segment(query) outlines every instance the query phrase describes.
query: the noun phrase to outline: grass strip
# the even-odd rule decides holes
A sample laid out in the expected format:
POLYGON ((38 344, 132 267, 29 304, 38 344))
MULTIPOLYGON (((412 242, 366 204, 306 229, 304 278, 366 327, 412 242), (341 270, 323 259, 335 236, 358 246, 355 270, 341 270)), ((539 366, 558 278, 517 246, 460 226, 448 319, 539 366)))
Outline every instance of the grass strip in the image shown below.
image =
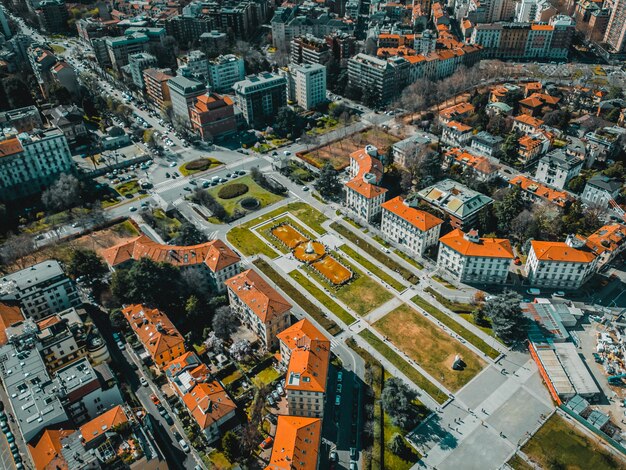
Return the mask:
POLYGON ((406 286, 389 275, 377 266, 346 245, 343 245, 339 248, 354 260, 385 282, 393 287, 396 291, 401 292, 406 289, 406 286))
POLYGON ((312 295, 330 311, 348 325, 352 324, 356 319, 351 315, 347 311, 325 294, 304 275, 300 272, 295 270, 290 273, 290 276, 312 295))
POLYGON ((394 252, 396 254, 407 262, 411 264, 418 269, 421 270, 425 267, 420 263, 402 251, 398 249, 395 249, 394 252))
POLYGON ((270 258, 275 258, 280 255, 278 253, 266 244, 254 233, 248 229, 241 226, 232 228, 228 233, 227 236, 228 241, 242 253, 247 256, 262 254, 270 258))
POLYGON ((476 307, 470 304, 459 302, 452 301, 442 295, 431 287, 429 286, 424 289, 424 291, 430 293, 440 303, 450 310, 456 313, 463 314, 468 314, 473 312, 476 307))
POLYGON ((433 275, 432 278, 434 280, 439 283, 443 285, 447 288, 451 290, 457 290, 456 286, 455 286, 441 277, 437 275, 433 275))
POLYGON ((331 227, 340 234, 358 246, 375 259, 399 274, 405 279, 411 283, 416 285, 419 280, 417 276, 409 270, 405 268, 362 238, 357 235, 346 227, 336 222, 332 222, 331 227))
POLYGON ((454 320, 443 312, 426 301, 425 299, 418 295, 417 295, 410 300, 416 305, 421 308, 452 330, 468 341, 488 356, 493 359, 499 356, 500 352, 488 345, 485 341, 462 325, 454 320))
POLYGON ((447 394, 442 391, 414 368, 398 354, 369 330, 365 329, 360 332, 360 336, 364 339, 384 357, 388 360, 410 380, 427 393, 437 402, 441 404, 445 402, 448 398, 447 394))
POLYGON ((259 224, 265 221, 273 218, 281 214, 288 212, 321 235, 328 233, 324 228, 320 225, 329 219, 327 217, 306 203, 302 202, 293 202, 269 212, 242 225, 245 228, 249 228, 259 224))
POLYGON ((321 325, 325 329, 333 336, 339 334, 342 330, 338 324, 326 316, 321 309, 314 304, 304 295, 297 289, 293 286, 263 259, 258 258, 252 263, 275 283, 278 287, 321 325))

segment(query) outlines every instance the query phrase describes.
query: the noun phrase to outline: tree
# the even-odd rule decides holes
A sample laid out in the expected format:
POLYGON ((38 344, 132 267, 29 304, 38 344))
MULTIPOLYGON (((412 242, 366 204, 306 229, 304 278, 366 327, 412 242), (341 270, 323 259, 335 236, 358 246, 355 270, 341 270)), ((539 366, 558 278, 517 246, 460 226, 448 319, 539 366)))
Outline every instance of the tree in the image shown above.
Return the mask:
POLYGON ((385 381, 381 398, 382 403, 385 410, 391 418, 394 424, 406 430, 410 429, 417 424, 418 418, 416 406, 412 403, 418 398, 416 392, 407 385, 400 379, 393 377, 385 381))
POLYGON ((492 329, 505 344, 510 345, 526 339, 528 328, 528 319, 524 316, 520 304, 522 300, 521 296, 515 292, 510 290, 505 290, 504 292, 482 306, 482 315, 491 321, 492 329))
POLYGON ((586 184, 587 180, 584 175, 577 175, 569 181, 568 186, 569 190, 577 194, 579 194, 583 191, 586 184))
POLYGON ((518 134, 514 131, 512 131, 508 134, 507 134, 503 143, 500 150, 501 154, 501 157, 506 163, 513 164, 517 163, 519 155, 518 152, 518 134))
POLYGON ((203 344, 210 350, 216 352, 221 352, 223 348, 223 341, 215 335, 215 331, 211 331, 207 336, 203 344))
POLYGON ((388 443, 388 447, 394 454, 398 456, 402 456, 406 453, 407 449, 406 444, 404 439, 400 433, 394 433, 388 443))
POLYGON ((510 223, 510 234, 514 236, 520 242, 532 237, 533 235, 532 230, 534 226, 534 222, 532 213, 528 210, 525 209, 514 218, 510 223))
POLYGON ((503 198, 495 204, 495 214, 497 221, 497 227, 500 234, 507 234, 510 230, 511 221, 521 213, 524 208, 524 203, 522 196, 521 190, 518 186, 514 186, 507 190, 503 198))
POLYGON ((215 217, 219 220, 224 220, 227 214, 223 206, 209 193, 205 190, 200 188, 195 188, 191 196, 193 202, 200 204, 207 208, 212 214, 215 217))
POLYGON ((115 309, 110 312, 109 316, 111 324, 114 329, 123 330, 128 326, 128 324, 124 315, 119 309, 115 309))
POLYGON ((489 322, 485 315, 485 313, 482 308, 476 308, 472 313, 473 319, 475 324, 479 326, 487 326, 489 322))
POLYGON ((77 202, 80 201, 81 191, 81 182, 73 175, 63 173, 53 185, 42 193, 42 202, 48 209, 56 212, 65 210, 77 205, 77 202))
POLYGON ((181 224, 178 235, 175 240, 176 244, 184 246, 196 245, 204 243, 208 241, 208 239, 206 235, 196 228, 197 227, 190 222, 186 221, 181 224))
POLYGON ((330 162, 327 162, 321 170, 319 178, 315 184, 315 188, 319 191, 320 195, 325 198, 335 200, 339 198, 342 192, 343 186, 339 178, 339 174, 330 162))
POLYGON ((81 277, 87 280, 88 283, 93 282, 100 279, 109 272, 107 266, 102 258, 95 251, 83 249, 77 249, 72 252, 67 267, 68 273, 75 279, 81 277))
POLYGON ((272 126, 275 132, 280 136, 290 138, 296 138, 302 133, 304 126, 300 116, 288 106, 283 106, 278 111, 272 126))
POLYGON ((250 356, 252 349, 249 341, 245 339, 242 339, 233 343, 229 349, 229 353, 236 361, 241 362, 246 360, 250 356))
POLYGON ((222 438, 222 448, 225 455, 230 462, 235 462, 241 455, 241 449, 239 441, 239 437, 232 431, 227 431, 222 438))
POLYGON ((441 177, 441 162, 437 153, 428 146, 423 144, 412 144, 407 150, 405 160, 405 167, 409 174, 401 184, 405 185, 410 181, 412 186, 415 181, 417 189, 421 189, 431 185, 438 181, 441 177))
POLYGON ((235 317, 229 306, 223 306, 218 308, 215 312, 212 323, 213 329, 217 337, 224 340, 229 339, 232 333, 236 332, 236 324, 235 317))
POLYGON ((35 252, 35 242, 33 236, 27 233, 20 233, 22 234, 9 236, 0 249, 0 259, 4 265, 9 265, 16 262, 19 268, 22 269, 26 267, 27 258, 35 252))

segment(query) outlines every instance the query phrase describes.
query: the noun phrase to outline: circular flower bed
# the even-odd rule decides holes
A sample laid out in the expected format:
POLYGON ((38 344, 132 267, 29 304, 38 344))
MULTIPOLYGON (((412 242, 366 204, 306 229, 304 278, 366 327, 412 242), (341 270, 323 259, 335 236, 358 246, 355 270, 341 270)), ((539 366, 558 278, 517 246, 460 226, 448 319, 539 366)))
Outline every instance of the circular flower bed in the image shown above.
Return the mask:
POLYGON ((249 210, 254 210, 258 209, 260 205, 260 201, 257 199, 253 197, 248 197, 241 200, 240 204, 244 209, 249 210))
POLYGON ((235 183, 228 185, 221 188, 218 193, 218 197, 222 199, 231 199, 242 195, 248 192, 249 189, 247 185, 240 183, 235 183))

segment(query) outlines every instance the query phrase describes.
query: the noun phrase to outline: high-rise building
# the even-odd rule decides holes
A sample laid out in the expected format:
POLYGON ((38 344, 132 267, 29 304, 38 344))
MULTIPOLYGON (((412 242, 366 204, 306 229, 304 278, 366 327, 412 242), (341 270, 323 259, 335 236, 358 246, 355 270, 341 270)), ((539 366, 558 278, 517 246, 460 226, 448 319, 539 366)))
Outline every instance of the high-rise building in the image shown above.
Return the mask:
POLYGON ((248 124, 253 127, 261 126, 265 125, 275 118, 279 109, 287 105, 286 79, 282 76, 270 73, 261 73, 263 74, 253 75, 248 77, 244 80, 238 82, 233 85, 236 98, 236 103, 243 114, 244 118, 248 124))
POLYGON ((181 76, 177 76, 169 79, 168 84, 174 118, 179 120, 186 125, 190 124, 189 112, 194 103, 196 98, 206 93, 206 86, 202 82, 181 76))
POLYGON ((206 83, 209 77, 209 62, 204 53, 198 50, 193 50, 187 55, 178 59, 179 69, 178 74, 190 78, 206 83))
POLYGON ((0 32, 4 35, 6 39, 9 39, 12 35, 5 12, 3 7, 0 6, 0 32))
POLYGON ((231 98, 227 96, 221 96, 215 93, 200 95, 195 101, 195 103, 190 109, 190 118, 193 129, 206 141, 211 141, 236 132, 237 128, 237 124, 234 112, 234 104, 231 98))
POLYGON ((301 64, 305 63, 310 64, 325 64, 330 56, 331 52, 330 48, 325 39, 321 39, 311 35, 295 37, 291 42, 290 47, 290 62, 296 64, 301 64))
POLYGON ((67 30, 68 25, 67 22, 69 17, 67 8, 64 0, 44 0, 39 3, 39 6, 35 12, 41 28, 50 34, 63 32, 67 30))
POLYGON ((626 51, 626 0, 608 0, 607 6, 611 13, 604 41, 612 47, 613 51, 620 53, 626 51))
POLYGON ((208 63, 209 79, 212 91, 216 91, 222 93, 232 90, 233 85, 237 82, 245 79, 245 71, 244 62, 242 58, 232 54, 221 55, 208 63))
POLYGON ((154 105, 160 109, 165 109, 165 103, 170 101, 170 94, 168 82, 172 77, 168 72, 171 72, 167 69, 161 70, 153 68, 144 69, 144 79, 146 87, 146 92, 149 98, 154 104, 154 105))
POLYGON ((309 110, 326 101, 326 68, 324 65, 307 63, 300 65, 290 65, 289 70, 291 77, 290 83, 293 85, 293 97, 300 107, 309 110))
POLYGON ((134 84, 141 90, 145 89, 145 83, 143 75, 143 71, 148 68, 154 67, 158 64, 156 58, 151 54, 144 52, 138 52, 140 53, 133 54, 128 57, 128 67, 134 84))
POLYGON ((363 95, 368 94, 381 105, 387 103, 397 96, 408 81, 409 77, 409 62, 405 59, 401 57, 391 57, 387 59, 383 59, 370 55, 359 53, 348 61, 348 69, 349 85, 360 90, 363 95))

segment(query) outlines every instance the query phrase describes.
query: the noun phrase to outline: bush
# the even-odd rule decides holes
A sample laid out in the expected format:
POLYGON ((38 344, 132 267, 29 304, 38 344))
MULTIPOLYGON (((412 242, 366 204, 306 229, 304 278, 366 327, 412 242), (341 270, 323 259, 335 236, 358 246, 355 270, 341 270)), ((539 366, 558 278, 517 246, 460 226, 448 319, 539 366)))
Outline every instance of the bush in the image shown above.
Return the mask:
POLYGON ((203 171, 209 168, 210 164, 211 164, 211 160, 205 158, 201 158, 187 163, 185 166, 186 169, 190 171, 203 171))
POLYGON ((231 199, 242 195, 248 192, 249 189, 247 185, 240 183, 235 183, 228 185, 224 186, 220 189, 218 193, 218 197, 222 199, 231 199))

